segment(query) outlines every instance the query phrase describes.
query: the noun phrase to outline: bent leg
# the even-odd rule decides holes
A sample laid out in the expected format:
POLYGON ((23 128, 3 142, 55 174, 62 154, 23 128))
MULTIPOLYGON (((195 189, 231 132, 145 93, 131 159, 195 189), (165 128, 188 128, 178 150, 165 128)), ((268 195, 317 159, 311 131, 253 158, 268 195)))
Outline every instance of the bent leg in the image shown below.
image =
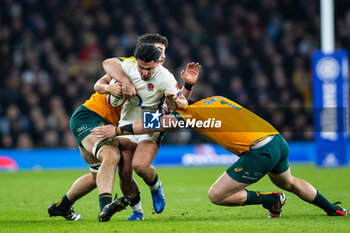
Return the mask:
POLYGON ((116 142, 112 139, 99 139, 95 136, 90 134, 83 139, 82 144, 88 153, 84 158, 90 165, 93 159, 98 159, 101 163, 96 176, 96 184, 98 189, 99 195, 100 209, 102 210, 103 207, 112 201, 112 192, 114 183, 117 164, 119 163, 120 158, 120 154, 118 146, 116 142))
POLYGON ((244 189, 250 184, 247 184, 236 181, 229 176, 225 171, 215 182, 211 187, 208 192, 208 196, 211 202, 217 205, 231 206, 235 206, 242 205, 246 202, 247 198, 247 191, 244 189))
POLYGON ((120 138, 119 141, 120 142, 121 160, 119 163, 118 167, 120 189, 122 190, 123 194, 131 197, 130 202, 130 206, 133 212, 131 216, 126 220, 133 221, 143 220, 143 213, 140 194, 137 182, 136 181, 133 176, 132 163, 133 154, 136 148, 137 144, 129 140, 124 138, 120 138))
POLYGON ((147 140, 145 140, 138 143, 138 144, 132 159, 132 166, 135 171, 138 175, 144 179, 147 184, 152 183, 156 176, 156 171, 154 167, 153 168, 152 163, 157 153, 159 148, 156 144, 151 141, 147 140))
MULTIPOLYGON (((62 216, 68 220, 82 220, 83 218, 76 212, 70 207, 79 199, 96 188, 96 173, 91 172, 80 177, 74 182, 69 190, 58 202, 51 205, 48 210, 50 216, 62 216)), ((98 162, 98 160, 89 155, 89 154, 83 147, 79 147, 81 154, 85 160, 88 164, 92 164, 98 162)))
POLYGON ((132 163, 133 154, 136 148, 137 144, 129 140, 124 138, 120 138, 119 140, 120 144, 119 146, 121 154, 121 159, 119 163, 118 168, 119 177, 120 183, 119 181, 120 188, 124 195, 128 195, 132 198, 139 194, 139 191, 137 183, 133 176, 132 163))
POLYGON ((102 162, 98 172, 97 171, 96 183, 99 193, 99 194, 106 193, 112 193, 117 165, 119 163, 120 157, 119 150, 117 146, 107 145, 103 147, 102 147, 100 152, 99 154, 99 158, 102 162))
POLYGON ((291 175, 290 167, 288 170, 280 174, 277 174, 269 173, 269 176, 271 180, 274 184, 280 188, 293 193, 295 194, 303 200, 308 202, 312 202, 315 198, 317 193, 317 190, 310 184, 304 180, 295 177, 291 175))
POLYGON ((96 188, 96 173, 93 173, 91 172, 80 177, 74 182, 70 189, 66 194, 69 200, 73 203, 82 197, 89 193, 96 188))
MULTIPOLYGON (((96 188, 96 174, 95 172, 91 172, 89 173, 84 175, 78 178, 73 184, 69 190, 66 195, 67 195, 68 199, 73 203, 90 192, 94 189, 96 188)), ((88 153, 84 148, 80 147, 79 148, 80 152, 84 159, 84 157, 88 157, 88 153)), ((89 164, 91 164, 99 162, 96 158, 91 158, 86 161, 89 164)))
POLYGON ((279 187, 295 194, 303 200, 310 203, 315 205, 322 209, 329 215, 336 216, 334 215, 344 216, 348 214, 346 210, 330 202, 310 184, 303 179, 297 178, 291 175, 290 168, 286 172, 279 174, 275 174, 269 173, 269 176, 272 182, 279 187))
POLYGON ((155 169, 152 165, 152 163, 157 153, 159 148, 156 143, 149 140, 143 140, 139 142, 134 154, 132 162, 132 166, 135 171, 138 175, 142 177, 145 182, 149 187, 152 195, 153 207, 156 213, 161 213, 164 209, 166 203, 161 183, 159 179, 155 169))
POLYGON ((83 158, 89 163, 92 159, 92 154, 94 157, 93 158, 97 159, 102 162, 96 176, 96 183, 99 193, 99 194, 104 193, 111 193, 113 189, 114 182, 116 169, 118 163, 120 159, 120 154, 119 149, 117 144, 110 144, 100 145, 98 152, 94 152, 93 149, 96 143, 98 144, 99 139, 95 136, 90 134, 90 135, 86 136, 82 142, 82 144, 86 150, 90 154, 83 158))
POLYGON ((268 192, 266 193, 253 191, 249 191, 244 188, 251 184, 246 183, 242 183, 235 180, 231 177, 225 171, 219 178, 211 187, 209 190, 208 195, 211 202, 218 205, 231 206, 251 205, 255 205, 262 204, 264 208, 269 210, 268 218, 279 218, 281 215, 281 211, 285 201, 285 194, 278 192, 268 192))

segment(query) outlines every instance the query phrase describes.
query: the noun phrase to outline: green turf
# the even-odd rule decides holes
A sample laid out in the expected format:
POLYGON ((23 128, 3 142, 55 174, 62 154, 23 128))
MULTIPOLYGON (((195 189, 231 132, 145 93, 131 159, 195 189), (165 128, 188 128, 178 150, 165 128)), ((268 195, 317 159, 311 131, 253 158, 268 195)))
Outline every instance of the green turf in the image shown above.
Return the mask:
MULTIPOLYGON (((76 222, 67 222, 62 217, 49 218, 47 208, 50 204, 57 201, 68 189, 75 179, 87 171, 48 171, 0 173, 0 232, 155 232, 275 232, 350 232, 350 217, 326 217, 323 211, 314 206, 302 201, 292 194, 287 193, 287 202, 283 209, 283 215, 281 219, 266 219, 267 211, 260 206, 232 207, 223 207, 212 205, 207 197, 207 192, 212 183, 225 171, 225 167, 205 167, 203 168, 158 168, 158 174, 163 183, 167 202, 164 212, 158 215, 153 213, 150 193, 145 184, 138 178, 141 190, 141 194, 145 218, 143 222, 126 222, 125 219, 132 213, 130 208, 114 215, 110 222, 99 223, 97 217, 99 206, 96 190, 78 201, 73 207, 84 217, 84 221, 76 222)), ((335 169, 318 169, 313 166, 295 165, 291 168, 295 176, 301 177, 313 184, 319 191, 331 201, 342 201, 345 208, 350 209, 350 167, 335 169)), ((249 187, 250 190, 269 191, 279 190, 265 177, 260 182, 249 187)), ((114 189, 119 192, 119 188, 114 189)))

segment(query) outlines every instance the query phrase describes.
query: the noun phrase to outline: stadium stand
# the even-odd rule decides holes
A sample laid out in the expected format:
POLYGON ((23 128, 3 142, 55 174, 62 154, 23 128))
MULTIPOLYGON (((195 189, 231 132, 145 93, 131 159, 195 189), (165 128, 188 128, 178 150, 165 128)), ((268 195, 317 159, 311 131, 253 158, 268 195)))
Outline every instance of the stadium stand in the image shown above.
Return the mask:
MULTIPOLYGON (((309 140, 313 139, 310 58, 313 51, 319 47, 320 22, 318 1, 310 0, 247 0, 237 1, 219 0, 215 1, 205 0, 188 1, 182 0, 132 0, 128 1, 58 0, 47 1, 31 0, 3 0, 0 12, 0 74, 0 148, 64 147, 75 148, 75 141, 69 130, 69 119, 75 108, 81 104, 92 94, 94 82, 103 75, 102 60, 109 57, 132 55, 138 35, 157 32, 168 37, 170 45, 167 51, 165 66, 179 78, 179 73, 187 62, 194 61, 201 63, 203 68, 199 83, 195 86, 194 99, 215 95, 222 95, 252 109, 275 126, 287 140, 309 140)), ((336 47, 350 49, 350 7, 344 7, 345 1, 340 1, 336 5, 336 47)), ((166 136, 165 143, 192 143, 205 142, 204 138, 198 137, 187 131, 176 131, 166 136)))

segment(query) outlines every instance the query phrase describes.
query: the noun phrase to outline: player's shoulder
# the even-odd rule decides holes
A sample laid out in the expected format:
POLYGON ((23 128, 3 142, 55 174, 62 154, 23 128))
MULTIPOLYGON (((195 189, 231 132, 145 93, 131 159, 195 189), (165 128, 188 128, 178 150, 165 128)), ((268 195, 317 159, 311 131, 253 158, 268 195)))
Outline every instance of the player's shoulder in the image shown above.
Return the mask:
POLYGON ((124 58, 126 59, 122 60, 122 64, 129 64, 136 65, 137 63, 136 59, 133 57, 127 57, 129 58, 124 58))
POLYGON ((160 64, 157 68, 157 76, 162 76, 164 79, 164 77, 175 78, 174 76, 168 69, 161 65, 160 64))
POLYGON ((131 58, 127 58, 125 59, 120 63, 122 67, 125 70, 123 71, 128 70, 132 70, 137 68, 137 62, 135 58, 133 57, 129 57, 131 58))

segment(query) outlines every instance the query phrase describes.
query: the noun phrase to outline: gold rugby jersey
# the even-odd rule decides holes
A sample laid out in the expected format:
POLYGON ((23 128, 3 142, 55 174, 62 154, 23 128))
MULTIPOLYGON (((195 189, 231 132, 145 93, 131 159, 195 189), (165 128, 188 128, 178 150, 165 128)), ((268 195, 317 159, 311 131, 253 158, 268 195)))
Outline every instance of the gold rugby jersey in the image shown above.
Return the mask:
POLYGON ((180 115, 183 120, 195 130, 217 143, 234 154, 239 155, 246 151, 250 151, 250 146, 254 144, 263 138, 269 135, 280 134, 273 126, 252 112, 246 109, 233 101, 221 96, 214 96, 199 101, 184 108, 176 110, 175 115, 180 115))

